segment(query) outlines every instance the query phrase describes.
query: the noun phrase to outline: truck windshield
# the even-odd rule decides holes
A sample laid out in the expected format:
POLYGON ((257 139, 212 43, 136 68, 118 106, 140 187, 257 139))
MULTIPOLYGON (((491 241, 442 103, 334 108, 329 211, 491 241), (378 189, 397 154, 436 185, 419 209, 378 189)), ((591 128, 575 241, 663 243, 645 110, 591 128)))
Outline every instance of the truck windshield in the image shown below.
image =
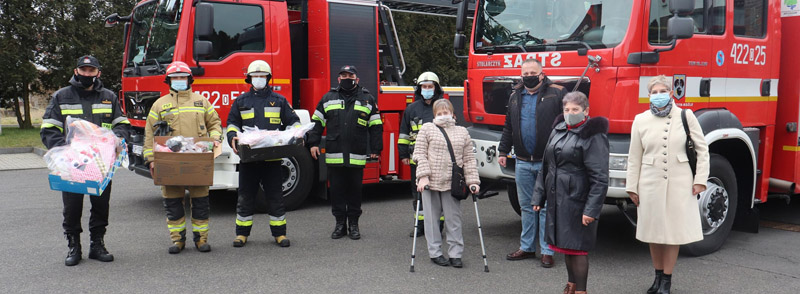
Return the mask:
POLYGON ((153 0, 142 4, 136 7, 131 21, 132 25, 129 44, 127 66, 155 65, 153 64, 166 65, 172 62, 179 25, 181 16, 182 0, 153 0))
MULTIPOLYGON (((619 44, 625 35, 631 16, 632 0, 589 0, 583 1, 567 0, 485 0, 480 3, 475 28, 475 52, 484 52, 500 50, 504 52, 541 51, 551 45, 558 46, 558 42, 577 41, 584 42, 593 48, 610 48, 619 44)), ((568 46, 576 47, 575 42, 571 42, 568 46)))

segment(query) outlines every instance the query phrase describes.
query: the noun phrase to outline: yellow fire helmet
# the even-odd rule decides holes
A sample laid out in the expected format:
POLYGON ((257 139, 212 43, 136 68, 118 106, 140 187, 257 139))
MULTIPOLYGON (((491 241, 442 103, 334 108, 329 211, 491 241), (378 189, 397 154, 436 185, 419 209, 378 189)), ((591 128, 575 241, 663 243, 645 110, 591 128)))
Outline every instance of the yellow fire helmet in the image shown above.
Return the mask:
POLYGON ((248 78, 251 74, 258 73, 265 73, 271 76, 272 74, 271 68, 269 64, 266 62, 262 60, 256 60, 252 62, 251 62, 247 70, 247 74, 248 78))

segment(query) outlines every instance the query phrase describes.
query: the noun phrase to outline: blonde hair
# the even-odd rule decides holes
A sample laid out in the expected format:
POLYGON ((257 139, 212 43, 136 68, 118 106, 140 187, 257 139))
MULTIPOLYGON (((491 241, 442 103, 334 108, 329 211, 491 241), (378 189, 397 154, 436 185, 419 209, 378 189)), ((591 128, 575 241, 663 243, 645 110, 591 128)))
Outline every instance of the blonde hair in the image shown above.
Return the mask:
POLYGON ((451 102, 447 99, 440 99, 436 101, 435 101, 433 105, 433 109, 434 115, 439 110, 443 109, 447 109, 451 114, 455 115, 454 111, 454 107, 451 102))
POLYGON ((654 77, 649 80, 647 87, 648 91, 648 95, 652 90, 652 88, 656 85, 660 85, 658 84, 665 86, 668 90, 672 91, 672 83, 670 79, 664 75, 660 75, 654 77))

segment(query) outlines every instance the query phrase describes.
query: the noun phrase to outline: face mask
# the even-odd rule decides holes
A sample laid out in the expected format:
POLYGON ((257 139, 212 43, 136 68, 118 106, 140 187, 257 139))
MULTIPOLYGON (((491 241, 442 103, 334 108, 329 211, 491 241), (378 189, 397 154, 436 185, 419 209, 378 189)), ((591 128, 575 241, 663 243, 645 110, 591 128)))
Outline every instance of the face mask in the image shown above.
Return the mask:
POLYGON ((97 77, 95 76, 84 76, 79 74, 75 74, 75 79, 84 87, 82 88, 87 88, 93 85, 97 77))
POLYGON ((188 81, 186 80, 171 80, 170 82, 171 88, 177 91, 183 91, 188 89, 188 81))
POLYGON ((671 98, 670 97, 669 93, 659 93, 655 94, 651 94, 650 99, 650 103, 654 106, 658 108, 661 108, 666 106, 669 102, 671 98))
POLYGON ((432 98, 433 98, 434 93, 434 89, 421 89, 421 95, 422 95, 424 99, 428 100, 432 98))
POLYGON ((252 81, 252 85, 256 90, 260 90, 265 88, 267 83, 267 78, 261 77, 254 77, 250 80, 252 81))
POLYGON ((440 116, 436 116, 433 121, 436 125, 444 125, 451 122, 455 122, 454 118, 450 115, 442 115, 440 116))
POLYGON ((341 79, 340 82, 340 87, 345 90, 349 90, 353 89, 357 85, 355 81, 355 79, 341 79))
POLYGON ((539 85, 540 81, 538 76, 524 76, 523 79, 524 86, 529 89, 532 89, 539 85))
POLYGON ((573 126, 581 122, 585 119, 586 116, 585 116, 584 112, 580 112, 575 114, 571 113, 567 113, 565 116, 565 121, 567 125, 573 126))

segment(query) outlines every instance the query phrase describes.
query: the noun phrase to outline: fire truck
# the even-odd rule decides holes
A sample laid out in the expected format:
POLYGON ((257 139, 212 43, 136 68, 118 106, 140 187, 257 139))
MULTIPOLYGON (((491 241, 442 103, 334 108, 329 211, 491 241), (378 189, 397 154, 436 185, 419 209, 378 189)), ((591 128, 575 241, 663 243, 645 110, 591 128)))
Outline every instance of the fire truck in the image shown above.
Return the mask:
POLYGON ((464 1, 459 8, 455 40, 456 52, 468 52, 468 77, 464 84, 465 97, 464 117, 473 124, 469 129, 478 153, 480 176, 508 183, 509 201, 519 213, 514 177, 513 153, 505 168, 497 164, 498 148, 512 85, 520 82, 520 65, 526 58, 537 58, 542 62, 546 75, 558 85, 587 94, 591 104, 590 115, 607 117, 610 122, 610 176, 606 204, 616 205, 635 226, 635 212, 625 190, 627 162, 631 125, 635 115, 649 109, 647 82, 656 75, 672 77, 674 102, 679 106, 694 111, 703 129, 711 154, 711 169, 706 191, 697 196, 705 239, 683 247, 692 255, 708 254, 719 249, 732 229, 757 232, 759 215, 755 205, 776 198, 787 200, 799 192, 796 183, 800 182, 798 123, 800 116, 800 57, 794 53, 800 45, 797 33, 800 28, 800 8, 794 0, 619 0, 615 1, 477 0, 473 12, 464 1), (468 44, 465 26, 468 16, 474 16, 468 44))
MULTIPOLYGON (((172 61, 183 61, 191 67, 194 78, 193 91, 204 96, 212 103, 224 123, 236 97, 250 90, 244 79, 245 68, 254 60, 266 60, 274 70, 270 85, 292 104, 303 123, 310 123, 309 111, 313 112, 322 96, 337 85, 338 69, 345 64, 358 67, 361 86, 367 89, 376 97, 384 124, 383 149, 378 160, 369 160, 364 171, 364 184, 410 179, 410 168, 399 161, 396 142, 399 134, 399 123, 406 106, 414 100, 413 87, 404 85, 402 77, 405 71, 405 63, 392 16, 392 11, 454 16, 457 8, 450 0, 377 1, 357 0, 296 0, 276 1, 254 0, 145 0, 139 2, 128 16, 113 14, 106 18, 106 27, 123 23, 125 50, 123 56, 122 85, 119 97, 134 130, 129 168, 138 174, 150 177, 141 155, 146 117, 155 100, 168 93, 168 87, 164 82, 166 68, 172 61)), ((283 193, 287 208, 294 209, 300 206, 310 193, 326 198, 326 170, 324 160, 314 161, 307 149, 300 149, 283 159, 283 193)), ((238 188, 238 156, 224 143, 223 152, 215 161, 213 190, 234 190, 238 188)), ((462 87, 445 87, 446 97, 462 96, 462 87)))

